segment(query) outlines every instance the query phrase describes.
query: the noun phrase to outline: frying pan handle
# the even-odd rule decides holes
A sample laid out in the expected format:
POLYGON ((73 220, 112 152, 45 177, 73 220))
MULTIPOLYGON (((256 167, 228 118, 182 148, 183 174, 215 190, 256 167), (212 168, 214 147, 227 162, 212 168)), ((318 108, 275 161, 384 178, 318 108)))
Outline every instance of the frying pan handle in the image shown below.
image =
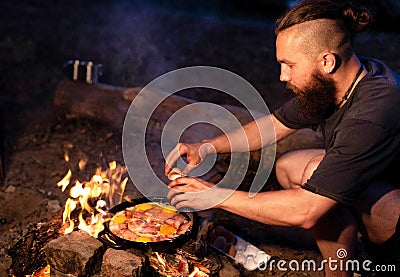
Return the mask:
POLYGON ((109 232, 107 228, 104 229, 104 230, 99 233, 97 238, 103 243, 109 247, 119 250, 121 249, 125 249, 127 248, 125 243, 123 242, 121 242, 121 240, 110 232, 109 232))

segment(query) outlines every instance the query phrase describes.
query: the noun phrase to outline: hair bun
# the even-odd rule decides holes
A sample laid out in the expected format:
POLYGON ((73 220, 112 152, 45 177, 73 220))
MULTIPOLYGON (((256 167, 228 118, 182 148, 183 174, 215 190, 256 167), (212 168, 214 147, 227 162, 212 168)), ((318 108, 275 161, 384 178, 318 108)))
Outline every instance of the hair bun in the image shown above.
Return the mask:
POLYGON ((344 7, 343 14, 345 23, 351 31, 355 33, 364 31, 371 24, 373 20, 373 16, 371 10, 368 8, 364 6, 357 6, 352 3, 354 1, 349 1, 348 6, 344 7))

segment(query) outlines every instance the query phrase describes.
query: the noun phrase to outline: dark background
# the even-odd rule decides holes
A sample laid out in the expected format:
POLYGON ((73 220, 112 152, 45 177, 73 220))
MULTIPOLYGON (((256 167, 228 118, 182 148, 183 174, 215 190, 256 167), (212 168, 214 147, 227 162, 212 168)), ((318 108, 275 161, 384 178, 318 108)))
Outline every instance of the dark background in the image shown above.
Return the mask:
MULTIPOLYGON (((115 160, 123 165, 120 134, 109 126, 92 120, 66 120, 59 117, 53 107, 54 90, 59 82, 66 78, 64 64, 71 59, 90 60, 103 65, 102 83, 126 87, 143 86, 164 73, 186 66, 197 65, 214 66, 229 70, 245 78, 259 91, 271 110, 277 107, 292 96, 279 81, 279 66, 275 59, 275 36, 273 31, 274 21, 289 4, 284 1, 261 0, 249 1, 240 0, 170 1, 153 0, 149 1, 105 0, 91 1, 69 0, 19 0, 0 2, 0 72, 1 154, 5 171, 5 179, 0 188, 0 277, 2 262, 5 267, 9 266, 5 250, 29 229, 28 225, 54 215, 48 209, 49 200, 57 200, 62 207, 67 195, 60 192, 56 184, 65 174, 68 168, 75 164, 83 157, 88 159, 87 171, 79 173, 88 180, 98 166, 105 167, 109 161, 115 160), (68 165, 64 160, 64 153, 69 153, 71 161, 68 165), (11 187, 16 190, 5 191, 11 187)), ((357 53, 381 59, 396 71, 400 73, 400 37, 398 24, 399 0, 370 1, 374 6, 378 18, 371 30, 358 36, 353 44, 357 53)), ((267 248, 270 252, 277 247, 274 253, 281 257, 306 257, 308 252, 303 248, 307 241, 291 233, 289 246, 282 237, 282 232, 277 236, 265 226, 237 218, 226 223, 238 234, 245 234, 247 239, 258 244, 268 244, 267 248)), ((182 93, 192 98, 220 103, 230 103, 232 100, 220 94, 194 90, 182 93)))
MULTIPOLYGON (((222 0, 190 1, 186 0, 168 1, 157 0, 141 1, 116 0, 82 1, 18 0, 16 1, 2 1, 0 5, 0 99, 2 114, 2 136, 6 146, 15 132, 25 129, 25 118, 20 123, 17 119, 32 110, 34 114, 27 114, 28 118, 44 110, 49 110, 55 85, 64 77, 63 66, 66 61, 71 59, 90 60, 103 65, 103 73, 100 82, 121 86, 142 86, 164 73, 181 67, 193 65, 206 65, 222 67, 242 76, 255 86, 269 103, 271 110, 288 97, 268 96, 268 90, 274 89, 278 80, 279 68, 274 56, 273 22, 283 11, 296 1, 256 0, 251 1, 237 0, 222 0), (246 64, 251 64, 250 71, 246 64)), ((400 9, 400 1, 390 0, 381 1, 363 0, 372 6, 377 18, 371 30, 387 32, 397 32, 400 9)))

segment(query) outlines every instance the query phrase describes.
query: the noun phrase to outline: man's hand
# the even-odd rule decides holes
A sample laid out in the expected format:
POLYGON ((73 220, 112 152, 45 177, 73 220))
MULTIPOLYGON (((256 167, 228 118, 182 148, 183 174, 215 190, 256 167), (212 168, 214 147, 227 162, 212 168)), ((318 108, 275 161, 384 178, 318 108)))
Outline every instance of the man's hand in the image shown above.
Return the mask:
POLYGON ((230 190, 219 188, 212 183, 206 181, 199 178, 191 177, 182 177, 176 179, 169 184, 170 191, 167 196, 170 200, 172 205, 174 205, 177 209, 186 208, 191 208, 197 210, 203 210, 211 208, 217 208, 219 204, 227 198, 232 191, 230 190))
POLYGON ((181 156, 185 156, 187 160, 187 166, 182 171, 182 175, 186 175, 201 163, 207 155, 215 151, 214 147, 211 144, 204 142, 200 143, 189 144, 183 143, 178 143, 174 149, 169 153, 166 159, 165 168, 165 174, 167 177, 174 165, 181 156))

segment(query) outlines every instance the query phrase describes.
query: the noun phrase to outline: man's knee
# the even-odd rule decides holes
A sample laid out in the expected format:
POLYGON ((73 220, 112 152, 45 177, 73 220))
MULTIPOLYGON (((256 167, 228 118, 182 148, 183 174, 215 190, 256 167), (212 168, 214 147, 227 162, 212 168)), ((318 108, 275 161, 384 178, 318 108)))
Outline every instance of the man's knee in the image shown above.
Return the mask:
MULTIPOLYGON (((308 174, 311 169, 310 162, 314 163, 316 168, 323 157, 325 152, 323 149, 302 149, 288 152, 284 154, 277 160, 275 165, 277 178, 282 187, 286 189, 294 188, 298 187, 304 183, 304 177, 306 172, 308 174)), ((311 171, 310 177, 312 173, 311 171)))
POLYGON ((275 166, 277 180, 284 189, 289 189, 293 187, 291 187, 290 172, 290 164, 294 161, 292 161, 290 153, 285 153, 277 159, 275 166))
POLYGON ((302 177, 301 182, 302 184, 306 183, 309 178, 311 177, 313 173, 317 168, 323 159, 325 155, 326 154, 316 154, 315 156, 310 159, 305 168, 302 177))

